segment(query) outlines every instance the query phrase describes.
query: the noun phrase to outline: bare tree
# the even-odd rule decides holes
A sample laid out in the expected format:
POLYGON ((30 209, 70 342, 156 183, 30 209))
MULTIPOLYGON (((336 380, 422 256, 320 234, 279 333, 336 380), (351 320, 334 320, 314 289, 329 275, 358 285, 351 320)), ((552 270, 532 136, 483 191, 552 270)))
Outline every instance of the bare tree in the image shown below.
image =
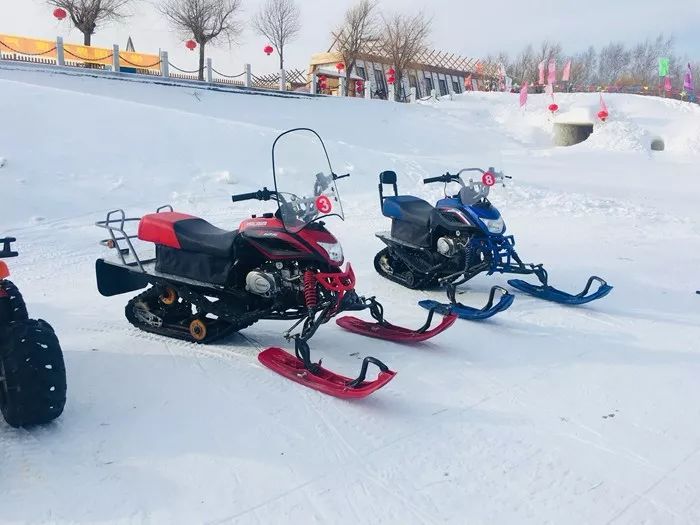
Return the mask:
POLYGON ((284 69, 284 49, 287 43, 295 38, 299 33, 301 28, 300 13, 299 6, 292 0, 267 0, 252 20, 253 26, 259 34, 265 36, 275 48, 279 57, 279 68, 284 69))
POLYGON ((538 50, 536 54, 537 60, 537 64, 545 60, 545 64, 550 60, 554 59, 555 60, 559 59, 559 58, 562 53, 562 47, 560 43, 552 42, 545 40, 540 45, 538 50))
POLYGON ((631 80, 636 83, 645 85, 654 84, 658 76, 658 57, 669 57, 671 64, 671 69, 679 62, 673 54, 674 40, 673 36, 665 37, 662 33, 653 40, 648 39, 638 44, 631 49, 630 54, 630 59, 628 67, 628 75, 631 80))
POLYGON ((357 4, 347 10, 342 24, 333 34, 335 41, 334 47, 340 55, 345 66, 346 83, 343 95, 347 96, 352 72, 363 49, 378 40, 377 29, 377 20, 375 14, 376 0, 360 0, 357 4))
POLYGON ((91 46, 91 37, 100 26, 108 22, 123 19, 126 15, 125 9, 133 0, 46 0, 49 5, 64 9, 70 18, 72 23, 84 35, 84 45, 91 46))
POLYGON ((210 43, 214 44, 222 38, 228 40, 230 46, 241 31, 241 25, 235 17, 241 9, 241 0, 161 0, 158 9, 168 20, 172 26, 186 37, 191 35, 199 46, 199 79, 204 80, 205 47, 210 43))
POLYGON ((513 79, 519 84, 521 84, 526 81, 533 82, 536 77, 537 63, 534 50, 532 45, 527 45, 516 57, 511 64, 510 69, 510 73, 513 79))
MULTIPOLYGON (((426 48, 431 30, 432 20, 421 11, 414 15, 394 14, 389 17, 383 17, 384 27, 382 42, 382 46, 386 55, 391 61, 396 72, 395 77, 396 86, 401 87, 403 78, 407 73, 408 67, 413 63, 420 52, 426 48)), ((401 89, 396 89, 394 98, 399 99, 401 89)))
POLYGON ((626 48, 624 44, 620 42, 612 42, 601 49, 598 60, 598 73, 599 81, 606 84, 611 84, 616 82, 626 72, 630 59, 630 53, 626 48))
POLYGON ((583 85, 594 83, 596 81, 597 53, 593 46, 589 46, 589 48, 585 51, 577 54, 570 58, 572 62, 570 78, 572 83, 583 85))

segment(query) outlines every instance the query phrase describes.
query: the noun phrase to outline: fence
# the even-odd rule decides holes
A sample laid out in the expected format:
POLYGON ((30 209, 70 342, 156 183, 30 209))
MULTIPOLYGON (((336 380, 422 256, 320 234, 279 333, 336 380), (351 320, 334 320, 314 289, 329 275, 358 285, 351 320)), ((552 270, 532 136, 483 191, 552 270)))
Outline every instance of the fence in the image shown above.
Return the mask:
POLYGON ((60 36, 54 41, 44 40, 0 34, 0 59, 20 62, 106 70, 119 73, 144 75, 193 81, 202 81, 212 84, 286 91, 305 89, 310 90, 311 81, 306 81, 306 74, 301 70, 283 70, 278 73, 258 76, 253 75, 251 66, 246 64, 243 71, 236 74, 228 74, 215 69, 211 59, 207 59, 201 78, 199 69, 191 70, 182 69, 169 61, 167 51, 163 51, 158 55, 122 51, 117 44, 111 49, 64 43, 60 36))

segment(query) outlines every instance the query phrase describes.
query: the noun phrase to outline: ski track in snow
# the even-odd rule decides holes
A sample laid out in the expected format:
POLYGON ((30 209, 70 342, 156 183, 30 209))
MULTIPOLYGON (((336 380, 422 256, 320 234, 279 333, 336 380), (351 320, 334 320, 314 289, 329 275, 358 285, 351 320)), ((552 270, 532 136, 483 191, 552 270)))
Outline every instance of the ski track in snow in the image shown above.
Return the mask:
MULTIPOLYGON (((563 150, 550 147, 552 122, 542 96, 532 96, 525 111, 517 109, 516 96, 476 93, 413 106, 337 99, 291 100, 207 92, 193 98, 191 90, 0 69, 0 112, 11 125, 0 128, 1 153, 9 159, 0 174, 10 205, 0 209, 1 233, 17 236, 21 257, 8 262, 34 316, 48 319, 57 330, 66 356, 69 395, 65 414, 53 424, 29 431, 0 426, 0 521, 10 523, 463 523, 559 523, 576 521, 590 523, 700 523, 700 428, 699 424, 700 322, 697 270, 700 265, 700 181, 696 169, 700 148, 700 109, 683 103, 630 96, 607 96, 611 119, 584 144, 563 150), (576 291, 590 274, 599 274, 616 287, 608 298, 580 308, 563 307, 518 294, 511 309, 481 324, 462 321, 436 339, 412 347, 353 336, 329 322, 311 341, 312 356, 336 371, 354 375, 365 355, 377 356, 399 372, 395 380, 367 400, 348 402, 326 397, 281 378, 258 363, 256 354, 266 346, 290 347, 281 335, 288 323, 264 321, 206 348, 137 331, 122 316, 127 297, 101 298, 94 288, 94 259, 106 255, 97 242, 106 233, 91 225, 118 206, 134 217, 167 202, 230 229, 246 216, 271 209, 268 202, 231 204, 229 195, 271 185, 269 148, 278 131, 297 126, 315 127, 325 139, 336 170, 353 174, 339 183, 347 222, 328 220, 357 273, 359 293, 379 297, 391 322, 419 327, 427 314, 415 304, 426 297, 444 301, 444 291, 408 291, 375 275, 371 259, 382 246, 372 233, 390 227, 378 211, 377 174, 386 168, 398 171, 400 191, 433 200, 441 196, 441 185, 424 186, 421 178, 476 165, 501 167, 515 179, 491 192, 525 261, 544 262, 556 287, 576 291), (668 152, 652 156, 646 149, 648 139, 663 136, 668 152), (71 119, 57 107, 71 106, 71 119)), ((481 306, 493 284, 506 285, 505 276, 479 276, 462 287, 460 301, 481 306)), ((596 107, 598 95, 561 95, 560 108, 596 107)))

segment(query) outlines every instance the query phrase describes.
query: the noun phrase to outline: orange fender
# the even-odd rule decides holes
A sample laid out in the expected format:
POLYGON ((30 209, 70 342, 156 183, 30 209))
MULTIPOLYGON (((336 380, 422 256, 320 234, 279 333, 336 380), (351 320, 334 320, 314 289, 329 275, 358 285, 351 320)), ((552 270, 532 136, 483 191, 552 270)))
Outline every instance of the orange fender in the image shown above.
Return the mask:
POLYGON ((10 274, 9 269, 7 265, 4 261, 0 261, 0 279, 4 279, 8 277, 10 274))

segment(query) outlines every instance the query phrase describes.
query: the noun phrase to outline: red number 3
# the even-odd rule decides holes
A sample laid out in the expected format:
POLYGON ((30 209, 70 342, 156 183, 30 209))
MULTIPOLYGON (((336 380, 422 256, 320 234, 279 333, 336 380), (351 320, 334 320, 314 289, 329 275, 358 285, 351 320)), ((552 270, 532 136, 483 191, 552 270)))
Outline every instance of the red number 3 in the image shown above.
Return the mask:
POLYGON ((487 186, 489 186, 489 187, 494 185, 496 181, 494 175, 488 172, 482 176, 482 183, 487 186))
POLYGON ((332 204, 329 198, 323 195, 322 195, 317 198, 315 203, 318 210, 322 213, 329 213, 332 209, 332 204))

